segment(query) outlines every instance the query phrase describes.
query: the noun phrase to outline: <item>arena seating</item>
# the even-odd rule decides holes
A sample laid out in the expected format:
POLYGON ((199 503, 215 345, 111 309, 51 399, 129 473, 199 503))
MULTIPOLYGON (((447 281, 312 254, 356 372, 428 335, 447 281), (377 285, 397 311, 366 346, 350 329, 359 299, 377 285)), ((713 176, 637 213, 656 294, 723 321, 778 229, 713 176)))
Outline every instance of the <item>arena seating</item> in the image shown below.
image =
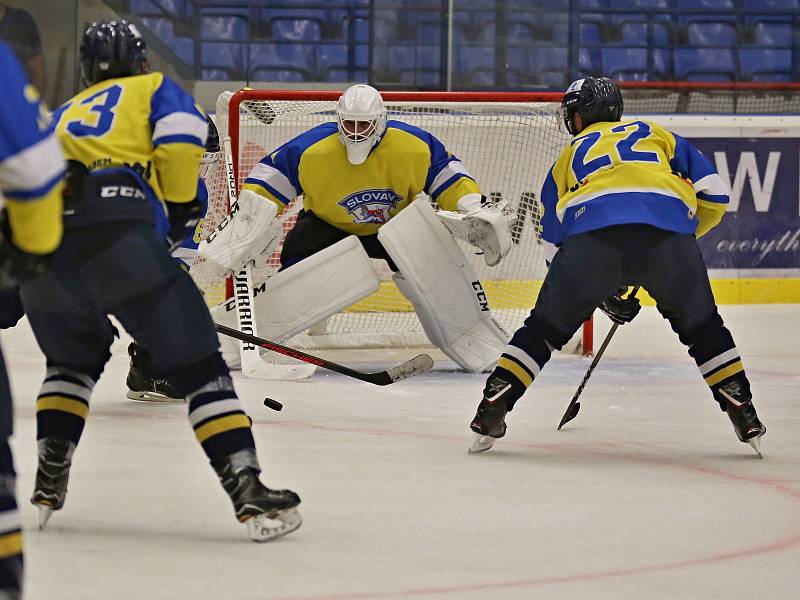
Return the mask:
POLYGON ((442 87, 448 69, 442 65, 449 34, 452 38, 452 82, 459 88, 558 89, 575 76, 606 74, 623 80, 750 81, 786 82, 800 79, 800 0, 511 0, 487 10, 486 0, 458 0, 451 24, 440 0, 274 0, 268 4, 231 0, 127 0, 127 10, 149 33, 171 48, 177 59, 194 69, 196 77, 203 79, 304 82, 372 81, 379 84, 432 88, 442 87))

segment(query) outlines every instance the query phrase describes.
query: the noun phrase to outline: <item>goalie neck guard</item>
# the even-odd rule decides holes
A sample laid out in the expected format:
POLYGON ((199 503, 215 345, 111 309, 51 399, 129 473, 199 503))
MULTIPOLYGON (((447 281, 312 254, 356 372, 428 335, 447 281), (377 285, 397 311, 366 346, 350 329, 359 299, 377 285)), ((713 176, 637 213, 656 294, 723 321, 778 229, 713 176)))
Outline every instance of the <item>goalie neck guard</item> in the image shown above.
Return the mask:
POLYGON ((561 103, 561 112, 562 118, 568 132, 573 135, 577 135, 574 125, 574 117, 576 113, 581 115, 583 128, 598 122, 615 122, 621 119, 623 112, 623 101, 620 89, 617 83, 607 78, 599 78, 587 77, 573 82, 567 89, 561 103))
POLYGON ((382 98, 377 90, 367 85, 359 84, 350 87, 343 93, 338 102, 336 110, 339 134, 339 138, 346 149, 348 159, 351 164, 358 165, 365 162, 372 148, 379 143, 386 129, 388 116, 382 98))

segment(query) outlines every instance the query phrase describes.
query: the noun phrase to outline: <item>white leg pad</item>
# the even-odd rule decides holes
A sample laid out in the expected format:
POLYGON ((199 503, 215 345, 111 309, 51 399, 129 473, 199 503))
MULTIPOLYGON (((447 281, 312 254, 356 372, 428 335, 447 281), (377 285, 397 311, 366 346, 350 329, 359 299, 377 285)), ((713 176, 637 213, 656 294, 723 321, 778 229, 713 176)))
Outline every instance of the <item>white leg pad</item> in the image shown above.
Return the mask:
POLYGON ((435 212, 427 201, 415 201, 379 229, 378 238, 401 272, 393 278, 400 290, 413 305, 429 339, 461 367, 470 372, 480 372, 492 367, 499 357, 510 336, 493 317, 480 281, 453 237, 437 217, 435 212))
MULTIPOLYGON (((254 286, 254 308, 256 324, 260 337, 273 341, 285 340, 349 306, 379 289, 380 280, 357 236, 349 236, 343 240, 275 274, 263 284, 254 286)), ((211 313, 215 322, 235 327, 235 305, 229 301, 212 308, 211 313)))

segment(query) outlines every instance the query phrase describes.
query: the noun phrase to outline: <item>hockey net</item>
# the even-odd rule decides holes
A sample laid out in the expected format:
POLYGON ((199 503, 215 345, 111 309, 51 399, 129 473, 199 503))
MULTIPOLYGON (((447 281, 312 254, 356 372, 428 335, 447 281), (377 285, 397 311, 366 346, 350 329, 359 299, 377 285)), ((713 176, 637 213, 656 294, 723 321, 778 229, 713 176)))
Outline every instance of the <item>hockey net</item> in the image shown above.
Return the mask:
MULTIPOLYGON (((509 201, 517 213, 512 229, 513 248, 500 264, 489 269, 473 247, 461 244, 482 283, 496 317, 510 333, 520 326, 533 306, 545 272, 540 220, 543 212, 539 195, 545 175, 569 137, 558 127, 557 109, 561 94, 399 92, 383 94, 390 118, 415 125, 434 134, 466 165, 487 197, 509 201)), ((264 155, 311 127, 335 120, 335 105, 341 92, 244 90, 224 93, 218 98, 216 120, 221 137, 230 135, 238 189, 251 169, 264 155)), ((425 346, 430 344, 411 306, 391 281, 391 272, 384 261, 374 261, 382 280, 379 291, 291 340, 293 345, 306 348, 381 347, 425 346)), ((209 208, 203 229, 204 236, 214 229, 228 209, 224 164, 218 164, 208 180, 209 208)), ((201 261, 191 271, 211 306, 226 298, 225 284, 209 279, 201 261)), ((295 199, 282 214, 284 233, 291 228, 302 206, 302 197, 295 199)), ((264 280, 278 268, 279 250, 256 269, 255 280, 264 280)), ((591 328, 588 324, 569 349, 591 352, 591 328)))

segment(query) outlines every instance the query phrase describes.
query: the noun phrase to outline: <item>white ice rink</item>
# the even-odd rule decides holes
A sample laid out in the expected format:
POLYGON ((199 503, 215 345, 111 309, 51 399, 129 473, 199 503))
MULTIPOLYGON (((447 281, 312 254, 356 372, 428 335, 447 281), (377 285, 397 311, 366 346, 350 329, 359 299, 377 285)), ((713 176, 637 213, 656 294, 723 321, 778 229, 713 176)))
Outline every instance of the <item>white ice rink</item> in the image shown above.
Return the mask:
MULTIPOLYGON (((763 441, 764 461, 736 439, 727 417, 718 410, 691 359, 653 308, 618 332, 584 392, 580 416, 559 433, 555 427, 589 363, 586 359, 556 356, 508 418, 509 433, 487 454, 468 456, 469 427, 485 376, 461 374, 437 354, 436 371, 383 389, 320 370, 306 383, 235 381, 252 419, 266 482, 273 487, 289 487, 301 494, 304 523, 298 532, 271 544, 250 543, 186 422, 185 406, 137 403, 124 398, 127 357, 121 341, 94 394, 87 427, 75 457, 66 505, 40 533, 35 510, 29 503, 35 469, 35 399, 45 364, 25 323, 1 335, 16 401, 15 456, 19 473, 18 489, 25 529, 27 600, 54 599, 328 600, 413 599, 793 599, 799 596, 800 530, 800 307, 787 305, 721 307, 751 378, 756 405, 768 431, 763 441), (274 412, 261 405, 265 394, 285 404, 283 412, 274 412)), ((413 355, 412 350, 320 353, 361 369, 380 369, 413 355)), ((596 343, 598 347, 608 326, 600 315, 596 343)))

